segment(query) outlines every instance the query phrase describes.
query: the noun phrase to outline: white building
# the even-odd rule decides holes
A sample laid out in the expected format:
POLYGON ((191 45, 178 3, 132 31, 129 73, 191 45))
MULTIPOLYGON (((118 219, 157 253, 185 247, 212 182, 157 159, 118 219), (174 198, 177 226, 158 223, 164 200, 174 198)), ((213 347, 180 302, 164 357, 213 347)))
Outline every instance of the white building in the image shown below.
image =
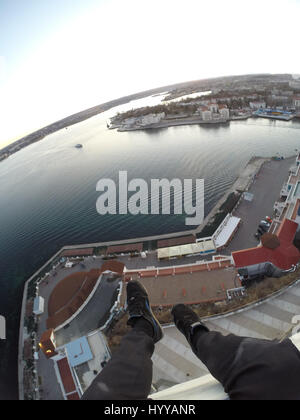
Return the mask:
POLYGON ((124 126, 128 126, 129 127, 135 124, 137 120, 137 118, 135 117, 129 117, 131 118, 124 119, 123 124, 124 126))
POLYGON ((163 111, 162 113, 154 114, 149 114, 142 117, 141 116, 140 122, 139 120, 140 125, 148 125, 157 123, 161 121, 161 119, 165 117, 165 113, 163 111))
POLYGON ((300 108, 300 96, 294 96, 293 100, 293 104, 295 108, 300 108))
POLYGON ((40 296, 37 296, 34 300, 33 314, 34 313, 36 315, 40 315, 44 313, 44 298, 40 296))
POLYGON ((249 103, 250 108, 256 110, 262 108, 266 108, 266 103, 263 101, 254 101, 249 103))
POLYGON ((65 268, 72 268, 74 264, 72 263, 74 262, 67 261, 65 265, 65 268))
POLYGON ((289 86, 294 89, 300 89, 300 79, 296 79, 298 80, 294 80, 289 82, 289 86))
POLYGON ((220 116, 224 119, 229 119, 229 110, 226 106, 222 105, 219 106, 219 110, 220 116))
POLYGON ((199 110, 201 111, 201 116, 202 120, 207 121, 213 120, 212 119, 212 113, 207 107, 203 107, 199 110))
POLYGON ((218 111, 218 104, 216 103, 209 103, 207 106, 209 110, 213 113, 217 113, 218 111))

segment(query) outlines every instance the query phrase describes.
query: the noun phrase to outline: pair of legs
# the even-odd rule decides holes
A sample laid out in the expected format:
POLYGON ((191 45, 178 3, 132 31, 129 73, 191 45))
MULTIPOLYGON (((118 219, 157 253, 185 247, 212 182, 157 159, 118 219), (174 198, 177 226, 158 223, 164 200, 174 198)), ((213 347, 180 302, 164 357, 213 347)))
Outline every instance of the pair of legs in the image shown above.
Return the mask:
MULTIPOLYGON (((282 342, 254 339, 232 335, 224 336, 217 332, 209 331, 192 310, 184 305, 179 304, 172 309, 175 325, 185 336, 196 356, 205 364, 212 375, 221 383, 231 399, 300 399, 300 353, 289 339, 282 342)), ((152 357, 155 343, 162 338, 162 329, 151 311, 147 294, 144 288, 137 282, 129 282, 127 288, 127 303, 130 317, 128 322, 133 328, 123 339, 119 349, 84 394, 83 399, 109 400, 124 399, 134 400, 147 399, 150 392, 152 380, 152 357)))

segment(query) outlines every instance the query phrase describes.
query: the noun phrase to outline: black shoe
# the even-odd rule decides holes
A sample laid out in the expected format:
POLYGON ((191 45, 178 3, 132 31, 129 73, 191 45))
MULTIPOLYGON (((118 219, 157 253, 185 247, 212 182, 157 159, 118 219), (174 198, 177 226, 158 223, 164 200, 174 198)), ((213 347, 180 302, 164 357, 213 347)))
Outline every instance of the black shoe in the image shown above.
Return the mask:
POLYGON ((134 326, 137 321, 142 318, 149 322, 153 329, 153 339, 155 343, 159 341, 163 336, 163 332, 158 320, 155 317, 150 307, 148 296, 146 289, 137 281, 130 281, 127 285, 127 305, 129 313, 129 318, 127 322, 128 325, 134 326))
POLYGON ((193 334, 195 330, 200 328, 205 331, 209 331, 207 327, 201 322, 198 316, 192 309, 187 306, 183 304, 178 304, 173 307, 171 312, 173 316, 174 322, 176 326, 182 334, 184 334, 190 344, 192 344, 191 341, 193 334))

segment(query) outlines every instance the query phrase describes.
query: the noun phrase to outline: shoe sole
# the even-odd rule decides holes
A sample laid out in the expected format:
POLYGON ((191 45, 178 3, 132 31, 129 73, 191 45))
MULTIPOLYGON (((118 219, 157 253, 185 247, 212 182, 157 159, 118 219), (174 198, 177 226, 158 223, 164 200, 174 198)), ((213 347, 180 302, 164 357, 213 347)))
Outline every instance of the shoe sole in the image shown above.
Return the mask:
MULTIPOLYGON (((149 302, 148 293, 145 287, 139 282, 137 282, 140 288, 143 290, 147 297, 145 297, 146 305, 146 307, 148 311, 151 315, 151 319, 154 320, 155 325, 154 326, 155 330, 154 333, 157 337, 158 338, 153 341, 157 342, 159 341, 163 338, 164 334, 162 328, 159 322, 153 313, 149 302), (157 334, 156 335, 156 330, 157 332, 157 334)), ((148 321, 152 323, 149 318, 148 321)))

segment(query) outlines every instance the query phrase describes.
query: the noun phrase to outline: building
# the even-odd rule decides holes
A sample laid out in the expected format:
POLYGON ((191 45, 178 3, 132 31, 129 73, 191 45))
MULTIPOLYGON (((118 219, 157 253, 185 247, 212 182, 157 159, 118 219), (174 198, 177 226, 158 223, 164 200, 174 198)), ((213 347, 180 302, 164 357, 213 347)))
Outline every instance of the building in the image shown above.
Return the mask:
POLYGON ((123 120, 122 125, 125 128, 131 128, 137 126, 145 126, 154 124, 158 123, 165 117, 165 113, 164 112, 156 114, 152 113, 145 115, 144 115, 137 117, 133 117, 127 118, 123 120))
POLYGON ((261 245, 257 247, 238 251, 232 253, 233 260, 244 285, 250 280, 265 277, 279 277, 290 271, 292 271, 298 263, 300 259, 300 253, 293 243, 298 226, 296 222, 285 218, 281 224, 277 234, 267 233, 262 236, 261 241, 261 245))
POLYGON ((119 254, 120 254, 141 253, 143 250, 143 243, 137 243, 133 244, 129 243, 131 244, 118 245, 114 245, 110 246, 109 245, 106 251, 106 255, 119 254))
POLYGON ((289 172, 290 172, 288 180, 283 186, 280 193, 280 201, 275 203, 274 207, 277 211, 277 216, 273 223, 280 224, 284 217, 294 221, 298 223, 299 226, 297 230, 300 230, 300 220, 299 216, 300 210, 299 211, 300 203, 300 153, 296 156, 295 166, 291 167, 289 172))
POLYGON ((217 103, 209 103, 207 106, 209 110, 213 113, 217 113, 219 108, 217 103))
POLYGON ((196 237, 193 235, 187 235, 187 236, 171 238, 167 239, 162 239, 157 241, 157 249, 161 248, 165 248, 175 246, 188 244, 197 242, 196 241, 196 237))
POLYGON ((212 120, 212 112, 210 111, 208 107, 201 107, 200 109, 201 117, 203 121, 208 121, 212 120))
POLYGON ((251 109, 256 110, 262 108, 266 108, 266 103, 263 101, 253 101, 248 103, 250 104, 249 105, 251 109))
POLYGON ((233 216, 229 213, 214 233, 212 237, 215 247, 217 251, 220 251, 226 247, 230 242, 234 236, 238 229, 241 223, 241 219, 237 217, 233 216))
POLYGON ((296 80, 294 80, 289 82, 289 86, 294 89, 299 89, 300 91, 300 80, 298 79, 296 80))
POLYGON ((215 244, 211 238, 207 238, 203 240, 202 239, 195 243, 186 244, 182 245, 174 246, 163 248, 158 248, 157 253, 158 260, 180 258, 184 256, 191 255, 206 255, 211 254, 216 252, 215 244))
POLYGON ((67 261, 65 265, 65 268, 72 268, 74 264, 73 262, 69 261, 67 261))
POLYGON ((296 109, 300 109, 300 95, 296 96, 294 96, 293 99, 293 105, 296 109))
POLYGON ((57 355, 56 348, 56 344, 54 336, 54 329, 49 329, 45 331, 41 337, 39 344, 40 348, 48 359, 53 357, 57 355))
POLYGON ((34 300, 33 313, 36 315, 40 315, 44 313, 44 298, 40 296, 37 296, 34 300))
POLYGON ((165 117, 165 113, 163 111, 162 113, 154 114, 149 114, 141 117, 139 121, 137 121, 138 124, 143 126, 145 125, 149 125, 158 123, 165 117))
MULTIPOLYGON (((65 400, 74 399, 79 399, 94 379, 96 374, 101 371, 110 358, 110 353, 106 339, 102 332, 112 321, 121 307, 121 299, 123 288, 122 283, 125 266, 122 262, 113 259, 104 261, 99 269, 92 269, 88 272, 79 271, 68 276, 57 283, 49 297, 48 308, 39 320, 39 326, 38 330, 40 353, 44 354, 48 361, 43 357, 38 357, 37 370, 43 384, 43 390, 58 398, 62 395, 65 400), (52 317, 52 327, 48 327, 48 331, 42 332, 45 324, 50 324, 46 317, 52 317), (108 287, 105 294, 103 286, 104 281, 108 287), (57 382, 53 376, 53 372, 56 376, 57 382)), ((30 339, 30 345, 32 351, 32 343, 30 339)))
POLYGON ((246 98, 249 100, 254 100, 258 99, 258 95, 256 94, 250 94, 246 95, 246 98))
POLYGON ((219 107, 219 111, 220 115, 223 119, 229 119, 229 109, 224 105, 220 105, 219 107))

